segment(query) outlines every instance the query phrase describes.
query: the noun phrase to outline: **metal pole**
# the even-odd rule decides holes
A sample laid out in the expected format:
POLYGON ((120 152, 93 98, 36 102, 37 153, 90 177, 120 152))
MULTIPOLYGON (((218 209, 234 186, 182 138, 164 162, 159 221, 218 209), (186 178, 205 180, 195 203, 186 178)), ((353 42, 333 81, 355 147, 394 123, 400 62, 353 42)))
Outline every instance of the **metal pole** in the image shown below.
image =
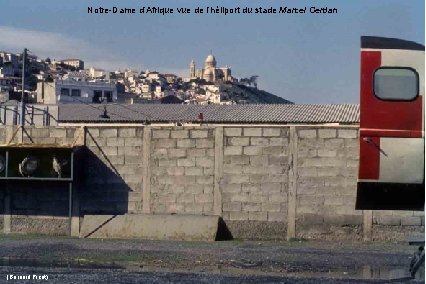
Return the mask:
POLYGON ((27 49, 25 48, 23 53, 23 57, 22 62, 23 60, 22 67, 22 86, 21 105, 21 142, 22 144, 24 139, 24 135, 25 115, 25 66, 27 54, 27 49))

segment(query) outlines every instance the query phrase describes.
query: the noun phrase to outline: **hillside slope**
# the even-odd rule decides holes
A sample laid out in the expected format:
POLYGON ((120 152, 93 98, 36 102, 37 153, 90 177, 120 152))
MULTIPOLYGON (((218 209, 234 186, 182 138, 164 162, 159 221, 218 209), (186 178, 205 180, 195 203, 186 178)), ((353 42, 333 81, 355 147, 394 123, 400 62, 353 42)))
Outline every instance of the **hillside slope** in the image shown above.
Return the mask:
POLYGON ((226 93, 228 97, 228 100, 232 100, 238 103, 261 104, 293 104, 293 102, 287 100, 277 96, 265 91, 243 85, 231 84, 223 85, 223 93, 226 93))

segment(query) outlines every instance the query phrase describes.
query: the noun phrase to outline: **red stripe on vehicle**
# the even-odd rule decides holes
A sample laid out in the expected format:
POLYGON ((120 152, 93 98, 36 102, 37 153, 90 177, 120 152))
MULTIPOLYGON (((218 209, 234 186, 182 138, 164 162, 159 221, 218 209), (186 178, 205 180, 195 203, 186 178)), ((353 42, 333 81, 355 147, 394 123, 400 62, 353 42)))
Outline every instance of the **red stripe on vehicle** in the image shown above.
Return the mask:
POLYGON ((360 136, 367 137, 381 137, 402 138, 422 138, 422 131, 412 130, 401 130, 389 129, 391 130, 385 129, 360 129, 360 136))
MULTIPOLYGON (((360 99, 360 128, 372 128, 372 122, 374 123, 377 118, 377 111, 380 111, 371 101, 375 99, 373 93, 373 72, 381 66, 381 51, 361 51, 361 81, 360 92, 361 90, 360 99)), ((380 139, 377 137, 371 137, 371 143, 362 140, 365 136, 360 135, 360 150, 359 173, 359 179, 379 179, 380 163, 380 151, 374 145, 380 146, 380 139)))

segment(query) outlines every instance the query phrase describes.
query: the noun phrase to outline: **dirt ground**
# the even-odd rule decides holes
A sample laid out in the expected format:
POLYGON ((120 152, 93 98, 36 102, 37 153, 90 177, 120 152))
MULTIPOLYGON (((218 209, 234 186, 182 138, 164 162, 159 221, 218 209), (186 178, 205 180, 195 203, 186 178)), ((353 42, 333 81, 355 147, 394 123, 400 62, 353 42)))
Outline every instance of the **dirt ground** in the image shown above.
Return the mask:
MULTIPOLYGON (((0 283, 9 283, 7 277, 11 275, 46 275, 49 279, 48 283, 226 283, 387 283, 391 282, 404 283, 424 283, 424 266, 414 280, 408 278, 408 265, 416 248, 405 243, 351 242, 312 241, 296 240, 289 242, 278 242, 242 241, 238 240, 219 242, 186 242, 131 240, 78 239, 57 237, 13 235, 2 235, 0 239, 0 283)), ((42 280, 22 279, 18 283, 41 283, 42 280)))

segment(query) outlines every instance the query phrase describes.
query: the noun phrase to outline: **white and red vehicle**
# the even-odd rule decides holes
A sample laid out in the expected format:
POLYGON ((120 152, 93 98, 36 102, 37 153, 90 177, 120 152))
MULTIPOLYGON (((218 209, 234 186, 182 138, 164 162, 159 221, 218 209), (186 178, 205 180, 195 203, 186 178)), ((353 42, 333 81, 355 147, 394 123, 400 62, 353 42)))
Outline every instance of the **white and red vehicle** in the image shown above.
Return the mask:
POLYGON ((424 150, 424 135, 425 51, 424 46, 414 42, 391 38, 375 37, 361 37, 360 128, 360 154, 356 209, 387 210, 424 210, 425 192, 424 175, 425 171, 424 150))

